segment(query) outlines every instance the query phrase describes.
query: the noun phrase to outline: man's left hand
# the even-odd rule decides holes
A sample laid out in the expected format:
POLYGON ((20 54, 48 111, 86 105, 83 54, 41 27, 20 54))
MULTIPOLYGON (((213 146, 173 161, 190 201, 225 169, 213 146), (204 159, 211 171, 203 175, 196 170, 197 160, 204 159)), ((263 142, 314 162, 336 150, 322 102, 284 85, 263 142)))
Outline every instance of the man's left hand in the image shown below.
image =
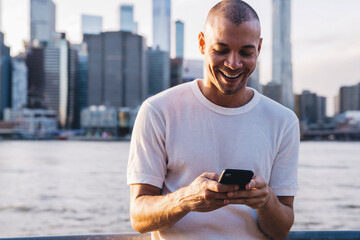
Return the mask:
POLYGON ((269 200, 271 196, 270 196, 272 192, 270 188, 267 184, 264 179, 258 176, 255 176, 246 186, 246 190, 242 190, 231 192, 228 193, 228 195, 229 199, 224 200, 226 205, 227 204, 243 204, 255 209, 266 207, 269 200))

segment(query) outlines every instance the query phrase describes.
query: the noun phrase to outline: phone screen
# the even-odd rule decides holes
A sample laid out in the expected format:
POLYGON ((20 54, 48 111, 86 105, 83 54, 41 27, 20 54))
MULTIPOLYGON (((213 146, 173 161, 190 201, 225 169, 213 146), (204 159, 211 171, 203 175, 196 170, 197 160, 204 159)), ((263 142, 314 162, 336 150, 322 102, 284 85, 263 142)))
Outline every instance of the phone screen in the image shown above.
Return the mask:
POLYGON ((245 187, 250 181, 254 175, 254 172, 250 170, 234 169, 225 169, 222 173, 219 180, 219 183, 226 184, 238 184, 240 189, 245 189, 245 187))

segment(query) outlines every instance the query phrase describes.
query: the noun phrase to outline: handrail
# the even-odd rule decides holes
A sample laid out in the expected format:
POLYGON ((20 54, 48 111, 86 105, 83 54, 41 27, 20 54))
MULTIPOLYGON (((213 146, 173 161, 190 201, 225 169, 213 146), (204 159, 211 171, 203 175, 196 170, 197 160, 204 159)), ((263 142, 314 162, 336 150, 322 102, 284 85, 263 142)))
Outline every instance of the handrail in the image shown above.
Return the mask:
MULTIPOLYGON (((106 235, 84 235, 62 236, 54 236, 32 237, 27 237, 5 238, 0 238, 0 240, 151 240, 150 234, 108 234, 106 235)), ((356 240, 354 239, 360 240, 360 231, 292 231, 286 240, 356 240)))

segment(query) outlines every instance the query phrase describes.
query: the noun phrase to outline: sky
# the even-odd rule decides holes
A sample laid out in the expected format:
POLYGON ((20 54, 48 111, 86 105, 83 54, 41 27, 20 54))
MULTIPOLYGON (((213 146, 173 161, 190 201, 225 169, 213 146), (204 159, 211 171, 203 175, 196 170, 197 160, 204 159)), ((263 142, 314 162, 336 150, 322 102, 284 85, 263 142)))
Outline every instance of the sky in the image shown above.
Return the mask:
MULTIPOLYGON (((292 0, 291 36, 292 46, 293 80, 294 92, 298 94, 305 90, 309 90, 327 98, 327 108, 329 117, 334 113, 334 98, 338 93, 340 86, 354 85, 360 82, 360 0, 292 0)), ((145 37, 148 45, 152 46, 152 0, 53 0, 56 5, 56 30, 67 34, 68 40, 72 43, 81 43, 81 14, 103 16, 103 31, 118 31, 120 25, 119 8, 121 4, 133 4, 135 19, 138 23, 138 32, 145 37)), ((174 36, 175 20, 182 20, 185 25, 185 59, 203 59, 198 49, 197 37, 202 28, 208 12, 219 0, 172 0, 172 47, 174 53, 174 36)), ((2 11, 0 15, 2 30, 5 35, 5 43, 11 47, 11 52, 13 56, 23 51, 23 41, 27 41, 30 35, 29 24, 29 0, 1 0, 2 4, 2 11)), ((271 81, 272 61, 272 0, 246 0, 257 12, 261 21, 263 42, 262 50, 259 59, 260 81, 263 85, 271 81)))

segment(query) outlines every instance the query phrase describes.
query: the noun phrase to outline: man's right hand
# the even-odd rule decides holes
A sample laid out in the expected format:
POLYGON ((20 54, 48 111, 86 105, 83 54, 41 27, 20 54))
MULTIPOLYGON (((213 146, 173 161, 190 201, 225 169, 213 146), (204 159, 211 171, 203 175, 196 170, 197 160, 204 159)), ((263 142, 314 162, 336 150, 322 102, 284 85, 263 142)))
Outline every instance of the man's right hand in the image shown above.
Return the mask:
POLYGON ((227 205, 224 200, 228 199, 227 192, 237 191, 240 187, 237 185, 227 185, 218 183, 219 176, 217 173, 213 173, 205 172, 198 177, 188 186, 182 189, 184 191, 181 191, 182 195, 179 200, 184 210, 188 211, 207 212, 212 211, 227 205))
POLYGON ((131 193, 130 208, 131 223, 134 229, 141 233, 166 229, 170 227, 191 211, 205 212, 212 211, 227 205, 224 200, 228 198, 227 193, 239 190, 237 185, 227 185, 218 183, 219 174, 213 173, 203 173, 192 182, 191 184, 176 191, 165 195, 161 195, 161 189, 151 185, 143 184, 134 184, 130 186, 131 193))

